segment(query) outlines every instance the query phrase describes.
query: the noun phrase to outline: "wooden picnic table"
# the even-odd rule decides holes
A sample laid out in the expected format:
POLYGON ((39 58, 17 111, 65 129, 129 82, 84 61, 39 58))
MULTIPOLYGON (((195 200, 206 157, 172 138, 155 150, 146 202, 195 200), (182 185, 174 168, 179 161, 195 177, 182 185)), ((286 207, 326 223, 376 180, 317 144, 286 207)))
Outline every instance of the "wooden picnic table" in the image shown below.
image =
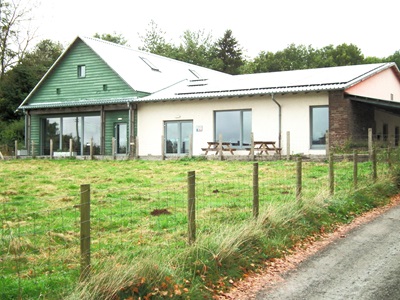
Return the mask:
MULTIPOLYGON (((254 141, 254 152, 258 151, 257 152, 257 155, 262 155, 264 152, 267 156, 268 155, 268 151, 272 151, 280 155, 281 153, 281 148, 276 147, 276 142, 274 141, 254 141)), ((251 148, 246 148, 246 150, 250 150, 249 155, 251 154, 251 148)))
MULTIPOLYGON (((216 152, 215 155, 218 155, 220 148, 219 150, 220 143, 218 142, 207 142, 208 145, 207 148, 201 148, 201 149, 206 152, 203 154, 207 155, 209 153, 207 152, 211 152, 215 151, 216 152)), ((231 147, 231 143, 229 142, 222 142, 222 151, 228 151, 233 155, 234 155, 234 151, 237 149, 231 147)))

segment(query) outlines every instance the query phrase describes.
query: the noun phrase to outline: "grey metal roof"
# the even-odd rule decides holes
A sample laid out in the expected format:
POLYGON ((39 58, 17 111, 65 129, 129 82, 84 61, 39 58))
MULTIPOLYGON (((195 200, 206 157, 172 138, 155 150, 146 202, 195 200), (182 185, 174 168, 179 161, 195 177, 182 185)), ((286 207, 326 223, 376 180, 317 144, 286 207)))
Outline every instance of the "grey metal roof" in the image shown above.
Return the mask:
POLYGON ((54 102, 38 103, 27 105, 21 105, 18 109, 41 109, 48 108, 71 107, 84 106, 105 105, 120 104, 129 103, 137 101, 138 97, 133 97, 131 98, 108 99, 97 99, 89 100, 90 99, 79 100, 62 101, 54 102))
POLYGON ((229 78, 233 76, 206 68, 183 62, 147 52, 116 44, 95 38, 79 37, 94 51, 123 79, 135 90, 144 92, 153 93, 168 87, 180 81, 187 79, 198 79, 195 74, 201 78, 213 79, 214 78, 229 78))
POLYGON ((159 101, 209 98, 230 97, 271 94, 322 91, 335 90, 344 90, 371 76, 388 68, 394 67, 398 71, 397 66, 393 63, 380 63, 376 64, 372 64, 336 67, 313 69, 289 71, 264 73, 241 75, 237 75, 227 79, 222 79, 198 80, 182 82, 170 88, 139 99, 137 101, 159 101))
POLYGON ((388 68, 393 68, 400 79, 399 71, 395 63, 384 63, 313 69, 241 75, 234 76, 161 56, 119 45, 95 38, 77 37, 54 64, 24 101, 18 109, 27 109, 107 104, 133 102, 165 101, 174 100, 197 99, 246 96, 268 94, 291 93, 336 90, 343 90, 388 68), (34 105, 25 105, 38 87, 59 61, 78 40, 82 41, 96 53, 128 84, 136 91, 151 93, 151 95, 141 98, 98 100, 85 100, 77 101, 71 98, 71 101, 47 103, 38 103, 34 105))

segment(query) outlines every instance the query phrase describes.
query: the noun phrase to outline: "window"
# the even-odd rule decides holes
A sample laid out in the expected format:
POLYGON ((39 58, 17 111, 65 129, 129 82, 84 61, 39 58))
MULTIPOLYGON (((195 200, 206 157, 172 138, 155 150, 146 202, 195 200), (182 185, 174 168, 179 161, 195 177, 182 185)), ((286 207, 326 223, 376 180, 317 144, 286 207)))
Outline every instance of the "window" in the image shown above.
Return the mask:
POLYGON ((84 65, 78 65, 77 70, 78 78, 85 78, 86 76, 86 66, 84 65))
POLYGON ((165 133, 165 152, 168 154, 182 154, 189 153, 189 149, 190 137, 193 131, 193 121, 167 121, 164 123, 165 133))
POLYGON ((115 128, 116 148, 116 154, 126 154, 128 149, 128 128, 127 123, 118 123, 116 125, 115 123, 115 128))
POLYGON ((103 91, 107 91, 108 89, 108 85, 107 84, 103 84, 103 91))
POLYGON ((234 110, 230 111, 216 111, 214 116, 215 120, 215 141, 219 141, 219 136, 221 133, 223 142, 230 142, 233 146, 240 147, 246 146, 250 145, 251 141, 252 121, 252 114, 251 110, 234 110))
POLYGON ((310 108, 311 136, 311 149, 321 149, 325 148, 326 142, 326 133, 329 129, 329 113, 328 106, 318 106, 310 108))
POLYGON ((52 117, 43 119, 42 151, 43 155, 50 155, 50 138, 53 142, 53 151, 61 150, 64 151, 69 151, 69 140, 73 139, 73 151, 79 155, 84 154, 90 154, 90 143, 93 141, 94 154, 100 154, 100 139, 101 127, 100 116, 76 116, 74 117, 52 117))
POLYGON ((149 59, 142 57, 140 57, 143 61, 144 62, 154 71, 156 71, 160 72, 159 68, 157 68, 152 62, 151 63, 149 59))
POLYGON ((61 94, 61 89, 60 88, 56 88, 56 93, 57 95, 61 94))
POLYGON ((388 124, 384 123, 383 125, 382 132, 383 137, 383 141, 386 142, 388 141, 388 135, 389 133, 388 124))

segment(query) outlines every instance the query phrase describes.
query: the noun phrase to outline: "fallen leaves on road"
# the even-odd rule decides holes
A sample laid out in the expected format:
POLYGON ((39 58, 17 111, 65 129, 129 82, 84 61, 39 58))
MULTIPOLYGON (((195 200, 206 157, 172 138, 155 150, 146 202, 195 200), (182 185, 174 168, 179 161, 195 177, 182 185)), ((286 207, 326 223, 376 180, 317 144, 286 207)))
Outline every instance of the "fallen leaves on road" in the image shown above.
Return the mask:
POLYGON ((310 237, 299 243, 288 253, 281 258, 268 260, 258 273, 253 273, 237 282, 232 282, 232 287, 229 292, 221 294, 217 299, 222 300, 226 299, 245 300, 250 300, 255 299, 256 295, 259 290, 272 288, 284 280, 283 274, 296 268, 299 264, 337 239, 342 238, 346 238, 348 232, 361 225, 371 221, 394 206, 400 205, 400 193, 391 199, 390 203, 382 207, 376 208, 356 218, 349 224, 339 226, 331 233, 322 232, 319 236, 310 237))

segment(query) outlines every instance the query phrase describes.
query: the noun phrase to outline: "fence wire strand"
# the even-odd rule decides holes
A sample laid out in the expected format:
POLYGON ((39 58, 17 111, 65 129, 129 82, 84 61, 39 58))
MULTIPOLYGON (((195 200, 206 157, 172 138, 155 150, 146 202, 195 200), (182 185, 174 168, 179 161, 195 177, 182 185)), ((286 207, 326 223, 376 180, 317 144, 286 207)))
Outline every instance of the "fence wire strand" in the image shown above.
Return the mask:
MULTIPOLYGON (((29 280, 41 288, 44 294, 52 286, 60 284, 68 276, 71 285, 79 279, 80 256, 80 215, 81 205, 79 201, 81 193, 74 184, 74 191, 61 192, 57 197, 50 197, 45 192, 36 197, 16 194, 18 187, 3 176, 0 180, 1 223, 0 264, 0 298, 6 298, 9 293, 24 298, 30 294, 29 280), (27 201, 32 204, 28 207, 20 204, 27 201), (51 209, 45 207, 50 204, 56 206, 51 209)), ((91 226, 91 256, 94 264, 108 257, 124 252, 132 257, 151 248, 188 247, 188 179, 185 173, 170 180, 149 184, 130 184, 122 187, 108 188, 94 183, 91 188, 90 212, 91 226)), ((240 172, 227 163, 224 171, 216 170, 211 174, 200 173, 196 175, 195 191, 196 195, 196 225, 199 233, 213 232, 216 228, 232 222, 244 222, 252 218, 253 192, 252 164, 243 164, 240 172)), ((259 162, 258 179, 260 213, 270 204, 296 200, 296 161, 291 161, 259 162)), ((302 198, 311 199, 329 188, 328 177, 328 162, 303 162, 303 181, 302 198)), ((341 159, 335 162, 335 193, 352 189, 353 173, 351 162, 341 159)), ((371 171, 372 165, 370 161, 363 161, 358 164, 358 187, 368 185, 371 181, 371 171)), ((387 153, 379 152, 378 176, 389 176, 387 153)), ((39 177, 41 184, 51 185, 51 175, 39 177)), ((399 158, 392 155, 393 162, 399 158)), ((20 180, 29 180, 29 175, 20 180)))

